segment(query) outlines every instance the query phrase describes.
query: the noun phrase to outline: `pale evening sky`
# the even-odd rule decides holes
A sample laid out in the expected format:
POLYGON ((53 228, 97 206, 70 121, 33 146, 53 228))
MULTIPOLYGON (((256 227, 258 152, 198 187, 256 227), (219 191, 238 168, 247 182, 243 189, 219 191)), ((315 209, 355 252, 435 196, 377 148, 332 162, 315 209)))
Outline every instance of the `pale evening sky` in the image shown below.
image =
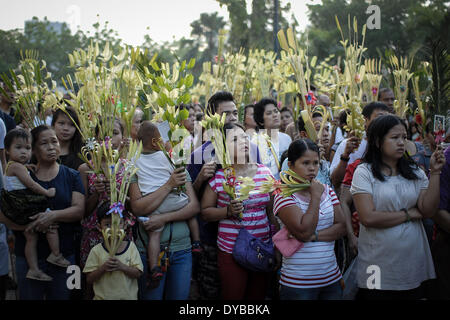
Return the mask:
MULTIPOLYGON (((109 21, 109 27, 119 32, 119 36, 127 43, 135 46, 143 43, 145 34, 149 34, 152 39, 158 42, 171 41, 174 37, 179 40, 182 36, 189 38, 191 29, 190 22, 199 19, 201 13, 206 12, 211 13, 216 11, 228 21, 228 13, 225 6, 221 8, 216 0, 131 0, 125 1, 119 0, 15 0, 3 3, 0 13, 0 30, 24 29, 24 22, 35 16, 42 20, 46 15, 49 21, 67 22, 73 31, 79 26, 82 31, 93 30, 92 25, 98 21, 103 25, 104 21, 109 21)), ((308 23, 306 4, 314 4, 321 3, 321 0, 280 0, 282 5, 291 2, 291 11, 295 16, 303 30, 308 23)), ((251 0, 248 0, 248 11, 251 11, 251 0)))

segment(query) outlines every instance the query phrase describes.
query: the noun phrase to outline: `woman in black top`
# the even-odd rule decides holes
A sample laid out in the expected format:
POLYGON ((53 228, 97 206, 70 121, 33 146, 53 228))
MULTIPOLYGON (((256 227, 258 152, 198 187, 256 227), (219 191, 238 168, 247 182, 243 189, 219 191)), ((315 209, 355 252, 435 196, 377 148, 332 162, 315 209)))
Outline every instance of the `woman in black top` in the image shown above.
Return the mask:
POLYGON ((61 153, 58 162, 66 166, 75 170, 78 170, 80 165, 84 163, 79 156, 79 154, 83 145, 83 140, 81 134, 76 127, 70 117, 75 121, 79 128, 80 122, 77 113, 72 107, 66 105, 65 111, 58 109, 53 113, 52 128, 54 129, 60 145, 61 153))

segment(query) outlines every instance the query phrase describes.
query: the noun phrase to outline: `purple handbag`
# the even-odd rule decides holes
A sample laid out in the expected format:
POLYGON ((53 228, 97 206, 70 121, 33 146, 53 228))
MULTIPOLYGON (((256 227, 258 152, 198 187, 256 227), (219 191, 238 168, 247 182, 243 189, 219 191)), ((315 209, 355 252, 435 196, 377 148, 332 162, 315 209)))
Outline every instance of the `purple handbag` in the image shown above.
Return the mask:
POLYGON ((235 243, 232 255, 237 263, 243 267, 256 272, 269 272, 273 270, 275 264, 274 253, 274 246, 272 240, 270 237, 268 242, 264 242, 250 234, 245 228, 241 228, 237 237, 235 243))

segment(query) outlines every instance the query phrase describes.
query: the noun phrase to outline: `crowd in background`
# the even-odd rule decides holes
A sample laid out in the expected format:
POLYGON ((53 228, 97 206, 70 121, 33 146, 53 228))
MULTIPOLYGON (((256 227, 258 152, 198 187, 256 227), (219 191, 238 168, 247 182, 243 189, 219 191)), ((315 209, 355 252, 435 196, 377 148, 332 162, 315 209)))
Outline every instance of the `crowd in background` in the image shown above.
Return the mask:
MULTIPOLYGON (((279 106, 276 100, 268 97, 244 107, 240 122, 238 108, 231 93, 220 91, 211 96, 205 108, 199 104, 179 106, 189 111, 189 118, 182 123, 192 136, 185 142, 192 151, 191 160, 186 168, 175 169, 170 166, 157 142, 161 137, 157 126, 137 107, 133 120, 131 139, 143 142, 143 151, 137 163, 140 170, 132 180, 122 221, 125 237, 115 257, 108 257, 101 230, 111 223, 108 200, 109 184, 105 175, 92 173, 79 156, 83 141, 73 122, 79 122, 77 113, 67 106, 70 118, 60 109, 37 121, 38 125, 30 131, 23 127, 15 115, 14 100, 1 96, 0 129, 1 188, 16 190, 20 182, 27 187, 18 172, 26 167, 26 177, 47 193, 54 187, 55 194, 47 194, 49 210, 33 216, 30 224, 16 224, 1 213, 0 236, 0 298, 4 300, 6 289, 16 282, 20 299, 85 299, 194 300, 223 299, 228 300, 299 299, 314 300, 343 299, 350 286, 358 289, 351 299, 450 299, 450 147, 445 149, 429 125, 425 133, 412 116, 405 119, 396 116, 393 107, 395 98, 391 89, 380 89, 378 101, 364 105, 365 133, 362 139, 345 130, 347 113, 343 111, 333 116, 320 131, 323 114, 313 111, 312 122, 319 136, 317 142, 309 139, 303 118, 294 119, 291 106, 279 106), (246 200, 232 199, 224 189, 226 174, 215 156, 214 146, 207 135, 193 135, 205 113, 226 115, 224 129, 228 149, 233 151, 232 167, 237 176, 250 177, 258 188, 267 178, 280 179, 280 172, 290 169, 310 183, 309 187, 288 197, 268 192, 253 194, 246 200), (257 271, 236 261, 232 253, 242 227, 254 238, 266 243, 283 228, 303 245, 290 256, 284 256, 276 250, 273 270, 257 271), (80 266, 82 272, 81 289, 68 289, 66 267, 74 264, 80 266), (380 278, 372 288, 369 267, 374 265, 380 268, 380 278), (15 279, 9 279, 9 251, 15 256, 15 279), (172 190, 185 185, 181 194, 172 190), (237 161, 243 154, 245 162, 237 161)), ((124 125, 117 119, 111 138, 112 148, 119 150, 129 143, 124 135, 124 125)), ((330 106, 329 96, 318 95, 317 105, 330 106)), ((123 172, 119 169, 115 172, 118 185, 122 184, 123 172)), ((450 131, 442 139, 450 143, 450 131)))

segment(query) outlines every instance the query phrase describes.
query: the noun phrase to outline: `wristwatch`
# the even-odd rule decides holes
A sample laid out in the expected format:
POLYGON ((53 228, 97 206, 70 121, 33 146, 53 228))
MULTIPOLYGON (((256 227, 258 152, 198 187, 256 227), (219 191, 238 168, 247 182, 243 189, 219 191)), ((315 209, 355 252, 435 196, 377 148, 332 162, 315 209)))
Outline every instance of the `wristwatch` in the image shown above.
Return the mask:
POLYGON ((350 157, 346 157, 342 155, 341 154, 340 159, 341 161, 348 162, 350 159, 350 157))

